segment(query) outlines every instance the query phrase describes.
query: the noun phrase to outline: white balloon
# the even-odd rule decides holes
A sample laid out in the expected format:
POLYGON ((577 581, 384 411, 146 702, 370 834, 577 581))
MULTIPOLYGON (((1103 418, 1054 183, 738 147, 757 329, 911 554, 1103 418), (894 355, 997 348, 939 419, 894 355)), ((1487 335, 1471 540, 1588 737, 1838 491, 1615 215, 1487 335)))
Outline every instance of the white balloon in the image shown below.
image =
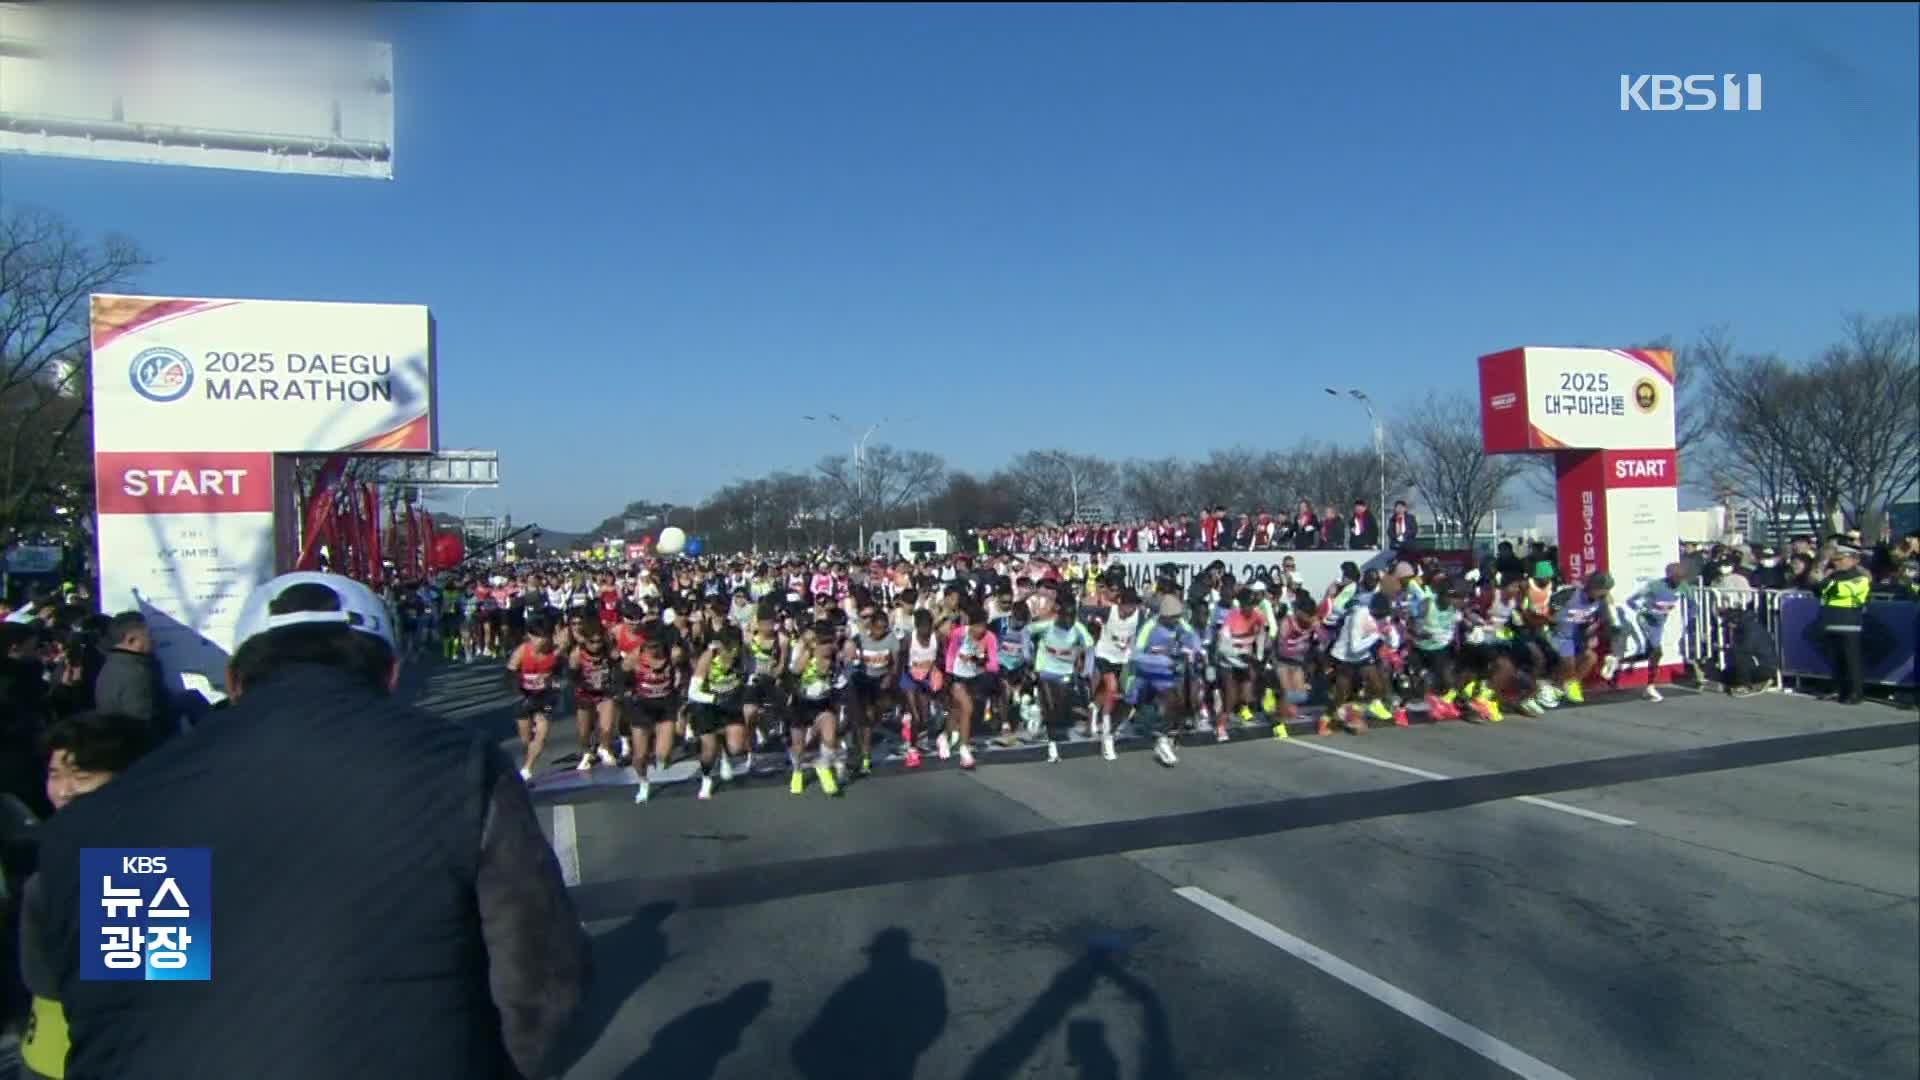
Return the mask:
POLYGON ((662 530, 655 545, 655 549, 658 554, 665 556, 671 556, 679 554, 684 548, 687 538, 683 530, 677 527, 670 526, 662 530))

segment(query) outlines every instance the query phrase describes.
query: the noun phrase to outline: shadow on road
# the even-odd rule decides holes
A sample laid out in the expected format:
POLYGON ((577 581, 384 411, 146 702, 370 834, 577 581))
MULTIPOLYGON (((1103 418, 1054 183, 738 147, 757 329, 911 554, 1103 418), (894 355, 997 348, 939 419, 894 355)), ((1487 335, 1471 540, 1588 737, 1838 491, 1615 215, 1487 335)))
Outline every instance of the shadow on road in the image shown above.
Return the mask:
POLYGON ((1121 1076, 1119 1062, 1107 1042, 1105 1023, 1095 1020, 1077 1020, 1069 1023, 1067 1030, 1067 1047, 1069 1055, 1069 1064, 1078 1080, 1118 1080, 1121 1076))
POLYGON ((910 933, 897 927, 880 931, 867 947, 868 965, 836 989, 792 1046, 791 1058, 796 1071, 808 1080, 830 1080, 855 1075, 865 1080, 911 1080, 919 1058, 938 1038, 948 1023, 948 1005, 944 978, 936 965, 912 956, 910 933))
MULTIPOLYGON (((1121 969, 1119 951, 1109 948, 1091 947, 1060 973, 1004 1034, 980 1052, 964 1074, 967 1080, 1000 1080, 1022 1075, 1028 1062, 1060 1026, 1072 1009, 1086 1001, 1102 978, 1110 980, 1142 1008, 1140 1075, 1145 1080, 1172 1080, 1180 1075, 1175 1062, 1170 1026, 1162 1000, 1145 982, 1121 969)), ((1067 1024, 1067 1049, 1079 1076, 1097 1080, 1120 1076, 1118 1060, 1105 1038, 1104 1023, 1084 1020, 1067 1024)))
POLYGON ((767 980, 757 980, 741 985, 720 1001, 695 1007, 660 1028, 646 1054, 623 1070, 618 1080, 654 1080, 671 1077, 675 1080, 711 1080, 721 1061, 739 1047, 745 1030, 767 1009, 771 1001, 772 985, 767 980))
POLYGON ((674 904, 662 902, 645 906, 624 923, 595 937, 592 944, 594 979, 567 1036, 561 1042, 560 1060, 553 1063, 557 1075, 565 1075, 604 1034, 621 1008, 669 959, 667 941, 661 926, 675 910, 674 904))

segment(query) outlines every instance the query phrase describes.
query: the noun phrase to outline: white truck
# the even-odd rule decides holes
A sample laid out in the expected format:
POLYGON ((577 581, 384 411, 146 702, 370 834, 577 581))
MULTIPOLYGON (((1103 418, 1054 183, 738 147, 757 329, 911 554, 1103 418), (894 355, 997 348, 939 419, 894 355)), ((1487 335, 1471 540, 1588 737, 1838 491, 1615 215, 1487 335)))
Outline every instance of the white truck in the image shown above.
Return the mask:
POLYGON ((871 557, 890 559, 901 558, 913 560, 923 557, 938 557, 948 555, 954 546, 951 535, 947 530, 928 528, 910 528, 873 533, 868 540, 868 552, 871 557))

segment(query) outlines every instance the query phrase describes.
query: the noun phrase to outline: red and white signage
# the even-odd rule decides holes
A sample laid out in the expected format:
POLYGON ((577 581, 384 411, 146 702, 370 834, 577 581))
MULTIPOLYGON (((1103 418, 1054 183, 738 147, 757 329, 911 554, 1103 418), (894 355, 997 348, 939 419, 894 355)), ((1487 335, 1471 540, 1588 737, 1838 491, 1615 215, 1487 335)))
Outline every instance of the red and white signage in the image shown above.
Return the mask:
POLYGON ((1525 347, 1482 356, 1478 362, 1484 448, 1490 453, 1591 449, 1672 449, 1675 439, 1673 354, 1666 350, 1525 347))

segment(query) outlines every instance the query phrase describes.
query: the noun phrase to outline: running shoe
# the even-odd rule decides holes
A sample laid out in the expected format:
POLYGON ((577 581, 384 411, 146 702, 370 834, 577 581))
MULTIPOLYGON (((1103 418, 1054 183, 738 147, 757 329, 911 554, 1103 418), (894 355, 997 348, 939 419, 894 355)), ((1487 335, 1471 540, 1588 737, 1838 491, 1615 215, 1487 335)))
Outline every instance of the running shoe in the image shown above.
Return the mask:
POLYGON ((905 755, 905 767, 909 769, 919 769, 922 764, 921 752, 916 748, 909 746, 905 755))
POLYGON ((1409 727, 1410 721, 1407 712, 1403 705, 1393 709, 1391 715, 1392 720, 1395 725, 1399 727, 1409 727))
POLYGON ((1155 755, 1160 764, 1168 768, 1177 766, 1179 760, 1170 737, 1161 736, 1156 739, 1155 755))
POLYGON ((973 769, 976 763, 970 745, 963 744, 959 750, 959 763, 961 768, 969 770, 973 769))
POLYGON ((719 778, 722 783, 729 783, 733 781, 734 775, 730 754, 723 750, 719 762, 719 778))
POLYGON ((523 781, 530 781, 532 777, 532 770, 527 767, 523 767, 519 770, 519 774, 523 781))
POLYGON ((709 800, 712 798, 714 789, 714 779, 710 776, 703 776, 696 797, 701 800, 709 800))
POLYGON ((1643 692, 1643 698, 1648 701, 1657 703, 1663 700, 1663 696, 1659 692, 1654 686, 1648 685, 1643 692))
POLYGON ((861 759, 860 772, 861 775, 869 775, 872 771, 872 763, 870 755, 863 755, 861 759))
POLYGON ((1243 706, 1238 710, 1237 717, 1240 722, 1249 724, 1253 722, 1253 714, 1251 708, 1247 706, 1243 706))
POLYGON ((1269 689, 1264 692, 1262 699, 1262 711, 1270 715, 1278 712, 1278 699, 1274 690, 1269 689))
POLYGON ((1109 732, 1101 736, 1101 755, 1104 760, 1110 762, 1117 760, 1117 755, 1114 738, 1109 732))
POLYGON ((638 786, 633 801, 637 804, 645 803, 649 800, 651 787, 650 782, 646 780, 642 780, 638 786))
POLYGON ((1332 731, 1333 716, 1328 713, 1323 713, 1318 721, 1317 728, 1317 734, 1320 736, 1329 736, 1332 731))
POLYGON ((1601 667, 1602 679, 1612 680, 1619 669, 1619 658, 1609 655, 1602 660, 1601 667))
POLYGON ((1274 724, 1272 728, 1272 734, 1275 739, 1286 739, 1290 738, 1290 734, 1286 722, 1283 720, 1274 724))
POLYGON ((1048 763, 1058 763, 1061 759, 1056 741, 1049 740, 1047 744, 1047 759, 1048 763))
POLYGON ((1576 705, 1584 704, 1584 689, 1582 683, 1576 679, 1566 683, 1563 688, 1567 700, 1576 705))
POLYGON ((840 792, 839 785, 832 769, 823 764, 815 766, 816 777, 823 792, 830 797, 837 796, 840 792))
POLYGON ((586 772, 590 770, 594 761, 594 754, 590 751, 586 751, 581 753, 575 768, 577 772, 586 772))
POLYGON ((1487 699, 1475 697, 1468 700, 1468 707, 1482 720, 1491 721, 1495 719, 1493 713, 1494 703, 1487 699))
POLYGON ((1368 705, 1366 711, 1375 719, 1384 721, 1393 720, 1393 713, 1381 699, 1373 699, 1368 705))
POLYGON ((1504 718, 1502 708, 1497 699, 1486 699, 1486 717, 1490 722, 1497 723, 1502 722, 1504 718))
POLYGON ((805 788, 804 772, 796 768, 791 772, 789 786, 790 794, 797 796, 803 795, 805 788))
POLYGON ((617 766, 618 762, 616 758, 606 747, 603 746, 597 749, 597 757, 600 764, 608 766, 617 766))
POLYGON ((1225 743, 1231 740, 1230 734, 1225 725, 1215 728, 1215 739, 1216 743, 1225 743))
POLYGON ((942 732, 936 739, 936 752, 939 760, 949 760, 951 752, 950 742, 947 732, 942 732))
POLYGON ((1539 702, 1537 698, 1529 698, 1521 703, 1519 707, 1522 713, 1528 716, 1537 718, 1545 715, 1545 709, 1539 702))

